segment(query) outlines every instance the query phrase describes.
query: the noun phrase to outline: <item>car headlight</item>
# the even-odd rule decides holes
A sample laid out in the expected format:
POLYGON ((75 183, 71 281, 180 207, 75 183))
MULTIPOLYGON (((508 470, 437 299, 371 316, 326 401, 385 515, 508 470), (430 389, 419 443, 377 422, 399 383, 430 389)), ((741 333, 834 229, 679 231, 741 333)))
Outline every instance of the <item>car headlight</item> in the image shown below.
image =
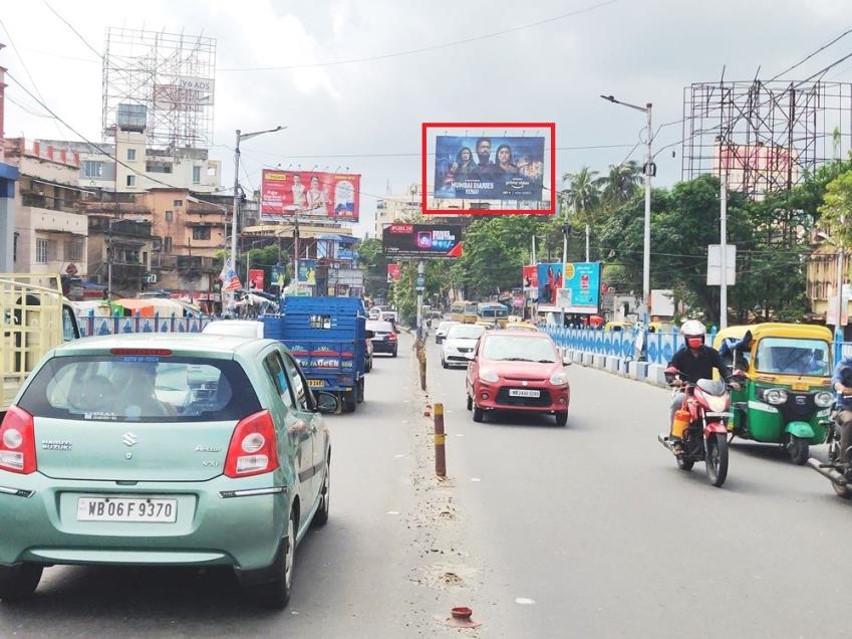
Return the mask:
POLYGON ((563 386, 568 384, 568 379, 567 375, 564 371, 560 371, 553 374, 550 378, 550 384, 557 386, 563 386))
POLYGON ((782 389, 769 389, 764 391, 763 398, 767 403, 774 405, 779 405, 784 404, 787 400, 787 393, 782 389))
POLYGON ((814 399, 816 406, 820 408, 826 408, 832 405, 835 399, 833 394, 826 391, 822 391, 815 394, 814 399))
POLYGON ((480 379, 485 382, 491 383, 495 383, 499 381, 499 377, 497 373, 490 369, 481 369, 479 375, 480 379))

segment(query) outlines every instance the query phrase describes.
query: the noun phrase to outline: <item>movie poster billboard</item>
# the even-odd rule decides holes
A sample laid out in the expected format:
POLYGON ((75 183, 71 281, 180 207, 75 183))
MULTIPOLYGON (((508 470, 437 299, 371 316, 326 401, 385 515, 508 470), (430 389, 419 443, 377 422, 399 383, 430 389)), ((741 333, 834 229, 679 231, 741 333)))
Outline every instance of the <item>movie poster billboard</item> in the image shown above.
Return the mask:
POLYGON ((458 225, 442 224, 433 225, 400 223, 390 225, 383 229, 383 252, 389 256, 421 259, 450 258, 459 258, 462 254, 462 227, 458 225))
POLYGON ((387 264, 387 278, 389 282, 398 282, 401 278, 401 268, 399 264, 387 264))
POLYGON ((360 176, 356 174, 303 171, 287 171, 264 169, 262 173, 261 200, 261 216, 268 218, 282 218, 296 215, 322 217, 343 221, 357 222, 359 218, 360 176))
POLYGON ((300 259, 298 266, 298 282, 301 284, 305 284, 311 286, 316 286, 316 282, 317 260, 307 259, 300 259))
POLYGON ((557 291, 563 287, 563 263, 541 263, 537 265, 538 291, 538 304, 546 306, 555 306, 557 302, 557 291))
POLYGON ((544 172, 545 137, 495 136, 440 136, 436 137, 434 197, 438 199, 471 199, 513 201, 541 201, 544 172))
POLYGON ((522 270, 523 284, 524 289, 538 289, 538 280, 537 265, 533 264, 534 265, 524 265, 522 270))

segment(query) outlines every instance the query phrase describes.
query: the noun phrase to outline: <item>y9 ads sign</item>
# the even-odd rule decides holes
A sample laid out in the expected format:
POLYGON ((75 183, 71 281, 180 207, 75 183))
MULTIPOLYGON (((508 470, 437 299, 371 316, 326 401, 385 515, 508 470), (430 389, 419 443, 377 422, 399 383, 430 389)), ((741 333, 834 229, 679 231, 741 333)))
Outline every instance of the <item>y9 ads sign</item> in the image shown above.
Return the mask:
POLYGON ((279 218, 297 215, 323 217, 346 221, 359 221, 359 211, 360 175, 303 171, 280 171, 267 169, 262 171, 261 208, 261 216, 271 218, 279 218))
POLYGON ((423 192, 433 191, 435 201, 442 201, 439 209, 427 209, 428 200, 424 202, 424 212, 438 214, 448 208, 459 208, 471 213, 500 214, 523 213, 553 214, 553 206, 550 195, 555 187, 553 134, 556 126, 552 123, 454 123, 450 124, 424 123, 423 128, 423 181, 427 185, 423 192), (427 132, 430 128, 440 131, 434 138, 434 161, 429 163, 432 140, 427 132), (546 154, 546 137, 542 133, 547 133, 550 140, 550 154, 546 154), (455 200, 451 205, 447 200, 455 200))
POLYGON ((461 226, 453 225, 392 224, 383 230, 383 250, 390 257, 425 259, 448 258, 456 258, 462 256, 461 226))

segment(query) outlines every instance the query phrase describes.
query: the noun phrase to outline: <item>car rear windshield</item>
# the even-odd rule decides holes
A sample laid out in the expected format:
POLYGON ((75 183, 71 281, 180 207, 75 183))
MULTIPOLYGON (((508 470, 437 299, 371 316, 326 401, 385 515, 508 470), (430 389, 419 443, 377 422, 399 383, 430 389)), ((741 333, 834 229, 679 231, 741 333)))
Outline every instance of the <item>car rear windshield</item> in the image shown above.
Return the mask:
POLYGON ((447 335, 447 339, 477 339, 486 331, 485 327, 473 325, 465 325, 459 324, 451 327, 447 335))
POLYGON ((531 336, 490 335, 486 340, 483 346, 482 357, 491 360, 526 361, 552 363, 557 361, 555 349, 551 341, 546 338, 531 336))
POLYGON ((203 358, 128 356, 103 355, 62 357, 53 358, 40 369, 22 397, 20 406, 34 416, 70 419, 145 422, 202 422, 240 419, 261 409, 257 395, 242 367, 236 361, 203 358))
POLYGON ((379 332, 388 333, 393 332, 393 325, 389 322, 381 321, 376 322, 367 322, 366 328, 375 332, 379 332))

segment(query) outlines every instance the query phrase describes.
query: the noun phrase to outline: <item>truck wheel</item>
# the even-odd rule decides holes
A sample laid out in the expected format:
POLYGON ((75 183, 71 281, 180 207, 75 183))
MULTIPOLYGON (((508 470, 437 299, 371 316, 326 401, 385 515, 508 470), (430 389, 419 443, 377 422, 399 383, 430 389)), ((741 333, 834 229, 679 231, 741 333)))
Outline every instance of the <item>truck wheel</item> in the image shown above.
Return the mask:
POLYGON ((361 378, 358 383, 356 392, 357 394, 357 403, 363 403, 365 395, 365 382, 364 378, 361 378))
POLYGON ((355 413, 357 406, 357 400, 353 393, 348 393, 344 396, 343 405, 343 413, 355 413))

